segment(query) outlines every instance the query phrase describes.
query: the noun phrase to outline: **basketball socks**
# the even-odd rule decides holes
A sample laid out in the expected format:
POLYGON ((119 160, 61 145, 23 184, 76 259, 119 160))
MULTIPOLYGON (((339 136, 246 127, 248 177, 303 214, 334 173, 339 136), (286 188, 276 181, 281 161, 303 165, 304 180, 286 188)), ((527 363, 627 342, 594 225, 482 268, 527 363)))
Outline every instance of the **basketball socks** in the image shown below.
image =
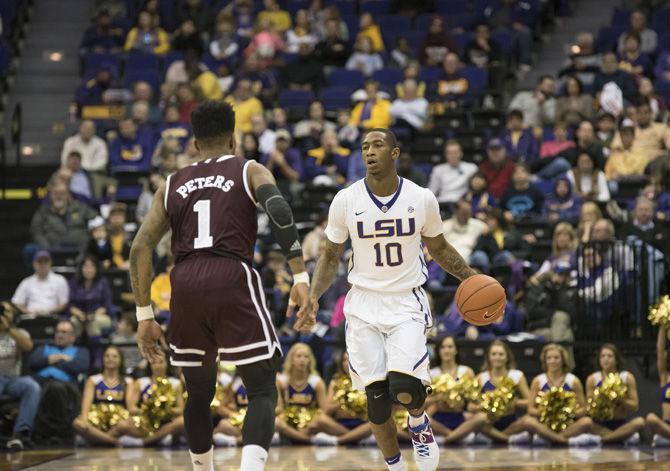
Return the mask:
POLYGON ((406 471, 405 463, 401 454, 399 452, 396 456, 389 458, 385 458, 386 463, 389 471, 406 471))
POLYGON ((258 445, 249 444, 251 445, 245 445, 242 450, 242 456, 241 460, 240 471, 263 471, 264 469, 268 454, 267 450, 258 445))
POLYGON ((415 429, 421 427, 427 420, 427 416, 425 412, 423 412, 420 416, 416 417, 410 414, 409 415, 409 426, 413 429, 415 429))
POLYGON ((213 460, 213 447, 206 452, 201 454, 190 452, 193 468, 194 471, 214 471, 213 460))

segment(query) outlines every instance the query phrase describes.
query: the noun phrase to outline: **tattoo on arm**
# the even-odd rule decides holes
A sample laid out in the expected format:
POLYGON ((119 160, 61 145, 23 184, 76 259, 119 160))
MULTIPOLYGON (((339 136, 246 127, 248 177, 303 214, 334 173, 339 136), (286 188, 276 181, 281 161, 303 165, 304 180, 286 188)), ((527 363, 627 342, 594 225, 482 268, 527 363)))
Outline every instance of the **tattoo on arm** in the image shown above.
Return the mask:
POLYGON ((431 238, 423 238, 423 241, 426 245, 431 256, 443 269, 461 281, 476 273, 466 262, 453 246, 447 242, 443 235, 431 238))
POLYGON ((150 293, 152 274, 152 252, 160 240, 168 230, 169 224, 163 202, 164 190, 164 185, 156 192, 149 212, 133 241, 130 253, 130 276, 132 289, 135 297, 136 306, 146 306, 150 304, 150 293))
POLYGON ((335 280, 344 246, 343 244, 336 244, 327 239, 325 248, 322 254, 319 258, 312 278, 310 293, 318 299, 328 288, 335 280))

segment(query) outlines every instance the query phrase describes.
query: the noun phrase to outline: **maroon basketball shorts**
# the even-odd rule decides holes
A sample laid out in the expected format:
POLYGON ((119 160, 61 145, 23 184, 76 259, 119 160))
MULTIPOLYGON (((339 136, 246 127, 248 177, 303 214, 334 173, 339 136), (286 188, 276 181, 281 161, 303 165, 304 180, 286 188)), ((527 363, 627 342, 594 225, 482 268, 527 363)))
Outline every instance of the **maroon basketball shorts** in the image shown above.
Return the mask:
POLYGON ((281 350, 267 306, 258 272, 244 262, 217 256, 199 256, 187 259, 177 264, 171 272, 171 317, 167 334, 172 365, 183 367, 211 364, 217 360, 243 365, 271 358, 277 350, 281 350))

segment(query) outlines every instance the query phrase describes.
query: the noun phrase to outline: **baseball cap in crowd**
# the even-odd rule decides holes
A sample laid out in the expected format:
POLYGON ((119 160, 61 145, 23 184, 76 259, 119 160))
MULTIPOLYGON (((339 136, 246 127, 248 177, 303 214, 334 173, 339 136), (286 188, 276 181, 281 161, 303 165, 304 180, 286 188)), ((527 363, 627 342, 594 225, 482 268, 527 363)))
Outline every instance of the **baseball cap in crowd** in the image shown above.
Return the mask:
POLYGON ((105 220, 100 216, 95 216, 95 217, 89 220, 88 223, 88 230, 91 231, 98 228, 99 227, 103 226, 105 224, 105 220))
POLYGON ((629 128, 635 128, 635 124, 631 119, 627 118, 623 120, 620 126, 620 129, 629 128))
POLYGON ((563 260, 556 263, 555 263, 553 267, 553 271, 558 274, 562 274, 569 273, 572 269, 571 264, 568 262, 563 260))
POLYGON ((368 100, 368 96, 366 91, 364 90, 357 90, 352 94, 351 98, 353 102, 367 101, 368 100))
POLYGON ((51 260, 51 256, 49 251, 45 250, 39 250, 34 254, 33 258, 33 262, 39 261, 42 260, 51 260))
POLYGON ((275 136, 277 140, 281 139, 285 140, 289 142, 291 141, 291 136, 289 132, 285 129, 280 129, 275 132, 275 136))
POLYGON ((488 148, 491 149, 501 148, 504 147, 503 141, 501 139, 497 138, 492 138, 488 143, 488 148))
POLYGON ((117 202, 111 207, 110 211, 110 215, 117 212, 122 212, 120 213, 126 214, 127 209, 127 205, 125 203, 117 202))

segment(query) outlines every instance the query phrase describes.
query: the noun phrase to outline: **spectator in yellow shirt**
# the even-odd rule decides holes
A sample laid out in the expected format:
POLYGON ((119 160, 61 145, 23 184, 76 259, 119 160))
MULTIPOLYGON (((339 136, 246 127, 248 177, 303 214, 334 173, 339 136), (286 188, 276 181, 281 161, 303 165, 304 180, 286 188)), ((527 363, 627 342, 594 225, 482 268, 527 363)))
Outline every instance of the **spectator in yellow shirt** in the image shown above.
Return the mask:
MULTIPOLYGON (((635 132, 634 149, 646 155, 650 161, 654 161, 657 157, 663 153, 665 149, 670 149, 670 132, 665 124, 654 122, 652 109, 648 98, 641 96, 635 109, 635 117, 636 123, 635 132)), ((617 134, 612 141, 612 149, 622 146, 620 134, 617 134)))
POLYGON ((358 37, 364 36, 369 38, 372 44, 372 52, 384 52, 384 45, 379 26, 375 23, 371 13, 363 13, 360 18, 358 37))
POLYGON ((622 124, 619 133, 621 146, 613 149, 605 165, 605 174, 608 180, 618 180, 624 177, 642 176, 649 161, 649 156, 635 146, 635 126, 631 119, 625 119, 622 124))
POLYGON ((282 34, 291 28, 292 22, 290 15, 287 11, 282 10, 277 0, 264 0, 264 5, 265 9, 259 13, 257 20, 260 23, 264 21, 268 21, 277 33, 282 34))
POLYGON ((148 52, 156 54, 164 54, 168 52, 170 48, 168 33, 158 26, 158 17, 153 15, 147 11, 141 11, 138 16, 137 26, 133 27, 128 33, 124 47, 125 51, 138 50, 136 51, 148 52))
POLYGON ((233 106, 235 112, 236 122, 236 133, 247 133, 252 131, 252 117, 263 113, 263 105, 256 97, 252 96, 251 82, 245 78, 239 81, 234 93, 226 97, 225 101, 233 106))
POLYGON ((161 317, 161 313, 169 313, 170 309, 171 290, 170 277, 170 273, 174 265, 173 259, 169 257, 167 261, 165 272, 156 276, 152 282, 151 287, 151 301, 161 317))
POLYGON ((112 251, 112 262, 115 267, 126 270, 129 268, 130 242, 129 238, 125 230, 125 225, 127 221, 127 207, 126 203, 116 202, 110 211, 108 221, 108 228, 109 240, 112 251))
POLYGON ((368 80, 365 85, 365 91, 367 95, 367 100, 357 104, 352 111, 349 123, 349 125, 360 127, 364 129, 379 128, 386 128, 390 126, 392 121, 391 111, 391 104, 388 100, 378 97, 379 85, 375 80, 368 80))

